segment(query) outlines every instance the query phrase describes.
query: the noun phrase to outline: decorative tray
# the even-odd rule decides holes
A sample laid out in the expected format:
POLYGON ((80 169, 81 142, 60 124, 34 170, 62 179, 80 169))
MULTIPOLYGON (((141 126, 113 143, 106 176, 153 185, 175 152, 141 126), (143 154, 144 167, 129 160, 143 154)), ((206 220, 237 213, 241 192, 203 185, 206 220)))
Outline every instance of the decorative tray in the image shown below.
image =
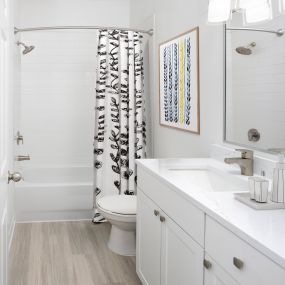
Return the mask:
POLYGON ((250 193, 248 192, 244 192, 246 193, 235 193, 234 195, 236 200, 237 200, 256 210, 272 210, 285 209, 285 204, 283 203, 275 203, 271 201, 270 196, 266 203, 261 203, 257 202, 254 200, 250 199, 250 193))

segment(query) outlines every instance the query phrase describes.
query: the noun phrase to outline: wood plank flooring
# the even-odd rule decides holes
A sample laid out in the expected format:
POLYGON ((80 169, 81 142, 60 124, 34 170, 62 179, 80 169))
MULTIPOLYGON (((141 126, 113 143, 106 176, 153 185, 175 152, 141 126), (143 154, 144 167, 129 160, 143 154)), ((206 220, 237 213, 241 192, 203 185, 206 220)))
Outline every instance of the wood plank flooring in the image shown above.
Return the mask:
POLYGON ((16 226, 10 254, 9 271, 9 285, 141 285, 135 271, 135 257, 125 257, 114 254, 107 248, 107 243, 110 227, 109 223, 95 225, 88 221, 81 221, 79 222, 35 223, 23 224, 17 224, 16 226))

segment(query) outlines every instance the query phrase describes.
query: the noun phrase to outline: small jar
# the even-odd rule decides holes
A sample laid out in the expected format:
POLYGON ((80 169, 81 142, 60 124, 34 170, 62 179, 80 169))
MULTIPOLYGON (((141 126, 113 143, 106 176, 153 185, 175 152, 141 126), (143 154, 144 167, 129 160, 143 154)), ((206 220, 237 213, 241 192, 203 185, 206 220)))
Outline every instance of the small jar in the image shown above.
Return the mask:
POLYGON ((249 185, 250 194, 250 198, 255 201, 261 203, 265 203, 268 201, 269 187, 269 181, 262 178, 256 177, 249 177, 248 181, 249 185))

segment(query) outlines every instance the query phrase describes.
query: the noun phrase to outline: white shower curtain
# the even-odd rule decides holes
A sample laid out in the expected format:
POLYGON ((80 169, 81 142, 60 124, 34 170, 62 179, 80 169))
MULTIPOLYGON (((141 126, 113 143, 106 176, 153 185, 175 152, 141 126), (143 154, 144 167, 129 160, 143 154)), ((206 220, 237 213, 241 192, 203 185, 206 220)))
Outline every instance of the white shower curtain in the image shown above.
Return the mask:
POLYGON ((115 30, 99 30, 98 57, 96 92, 94 152, 95 186, 94 196, 95 198, 95 211, 94 222, 98 223, 103 221, 103 219, 96 210, 96 199, 106 195, 131 195, 135 194, 136 188, 136 180, 135 159, 145 158, 146 154, 146 125, 144 116, 145 110, 144 104, 143 81, 144 82, 141 34, 136 32, 115 30))

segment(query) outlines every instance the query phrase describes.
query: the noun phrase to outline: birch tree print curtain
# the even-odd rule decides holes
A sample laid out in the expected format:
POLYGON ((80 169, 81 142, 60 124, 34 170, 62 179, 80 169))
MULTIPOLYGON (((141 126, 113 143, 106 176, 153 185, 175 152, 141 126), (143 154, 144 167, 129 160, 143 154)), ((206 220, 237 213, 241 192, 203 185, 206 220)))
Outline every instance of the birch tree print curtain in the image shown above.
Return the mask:
MULTIPOLYGON (((130 31, 110 30, 99 30, 97 78, 96 85, 95 122, 94 153, 95 185, 95 208, 97 199, 102 196, 118 194, 119 195, 131 195, 135 194, 136 188, 136 182, 135 159, 145 158, 146 149, 146 125, 144 115, 144 103, 143 84, 144 74, 142 52, 142 37, 140 33, 130 31)), ((95 209, 94 222, 102 222, 103 219, 95 209)))

